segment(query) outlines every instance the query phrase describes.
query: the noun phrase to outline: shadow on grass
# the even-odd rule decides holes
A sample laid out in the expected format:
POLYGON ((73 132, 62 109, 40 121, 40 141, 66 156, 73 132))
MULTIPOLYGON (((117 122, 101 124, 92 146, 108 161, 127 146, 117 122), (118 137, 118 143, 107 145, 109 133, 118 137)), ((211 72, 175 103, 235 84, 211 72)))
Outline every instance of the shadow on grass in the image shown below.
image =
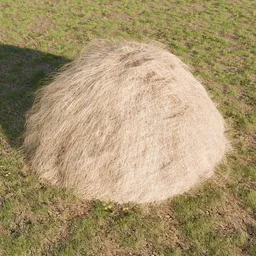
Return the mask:
POLYGON ((3 132, 7 138, 9 143, 12 147, 20 147, 22 143, 22 135, 24 131, 24 128, 26 112, 31 108, 35 97, 35 92, 48 80, 50 75, 52 75, 63 65, 70 61, 62 57, 30 49, 15 47, 17 46, 4 45, 0 45, 0 132, 3 132))

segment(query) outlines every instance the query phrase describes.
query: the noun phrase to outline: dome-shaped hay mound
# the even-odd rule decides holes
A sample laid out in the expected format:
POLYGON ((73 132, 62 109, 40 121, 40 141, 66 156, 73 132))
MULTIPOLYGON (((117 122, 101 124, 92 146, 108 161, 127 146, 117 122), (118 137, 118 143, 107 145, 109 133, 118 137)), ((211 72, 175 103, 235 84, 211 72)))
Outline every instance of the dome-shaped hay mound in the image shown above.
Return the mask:
POLYGON ((28 161, 33 169, 43 178, 55 184, 72 189, 85 199, 94 199, 111 200, 123 203, 130 201, 142 203, 158 201, 186 191, 201 180, 212 175, 215 167, 222 159, 227 147, 227 142, 224 136, 224 120, 207 94, 203 86, 197 81, 180 60, 158 44, 147 44, 123 41, 109 41, 99 40, 89 44, 83 53, 63 70, 51 83, 40 91, 36 102, 28 116, 24 145, 28 161))

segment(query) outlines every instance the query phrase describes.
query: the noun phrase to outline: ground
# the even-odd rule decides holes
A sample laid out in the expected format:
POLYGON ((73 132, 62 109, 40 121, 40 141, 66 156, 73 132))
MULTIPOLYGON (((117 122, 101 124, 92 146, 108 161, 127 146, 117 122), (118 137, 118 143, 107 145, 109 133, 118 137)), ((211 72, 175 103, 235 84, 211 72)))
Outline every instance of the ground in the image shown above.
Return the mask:
POLYGON ((217 1, 189 0, 113 1, 51 0, 1 0, 0 31, 0 179, 0 255, 168 255, 256 255, 256 203, 255 136, 255 67, 255 2, 248 0, 221 0, 217 1), (227 126, 227 136, 232 143, 233 149, 218 168, 214 177, 184 195, 178 196, 157 205, 138 205, 134 204, 120 205, 109 202, 83 202, 69 191, 52 187, 39 181, 36 175, 28 172, 20 148, 24 129, 25 113, 32 106, 35 91, 43 85, 63 65, 73 59, 86 43, 94 38, 111 38, 122 37, 140 40, 153 39, 163 43, 184 62, 189 65, 193 73, 204 85, 226 120, 227 126))

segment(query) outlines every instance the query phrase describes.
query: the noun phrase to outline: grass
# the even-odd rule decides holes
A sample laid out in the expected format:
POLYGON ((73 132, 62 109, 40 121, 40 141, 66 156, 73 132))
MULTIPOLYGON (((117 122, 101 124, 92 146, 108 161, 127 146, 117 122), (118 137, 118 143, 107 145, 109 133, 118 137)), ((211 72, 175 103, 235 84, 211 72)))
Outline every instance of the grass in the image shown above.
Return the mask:
POLYGON ((254 2, 249 0, 205 1, 195 0, 109 1, 105 0, 99 1, 61 1, 1 0, 0 89, 0 255, 174 255, 256 255, 256 180, 254 139, 256 115, 255 106, 255 72, 256 68, 255 55, 255 26, 253 22, 254 2), (29 174, 24 170, 25 166, 22 154, 19 150, 22 141, 21 137, 24 130, 25 113, 32 105, 35 91, 43 85, 46 79, 63 65, 73 59, 85 44, 92 39, 101 38, 122 37, 143 40, 148 38, 155 39, 167 45, 171 51, 192 67, 194 75, 200 79, 226 119, 228 127, 227 134, 231 141, 234 149, 217 171, 215 177, 184 195, 178 196, 157 206, 119 205, 108 202, 83 202, 67 191, 51 187, 40 183, 35 174, 29 174))

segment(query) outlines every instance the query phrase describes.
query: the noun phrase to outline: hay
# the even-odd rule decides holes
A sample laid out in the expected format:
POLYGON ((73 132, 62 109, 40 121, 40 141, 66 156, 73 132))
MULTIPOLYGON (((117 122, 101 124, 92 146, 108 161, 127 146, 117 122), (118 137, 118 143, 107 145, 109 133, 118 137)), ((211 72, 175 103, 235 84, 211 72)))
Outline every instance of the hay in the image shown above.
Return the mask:
POLYGON ((39 92, 37 100, 28 116, 24 143, 24 147, 30 167, 38 173, 40 177, 60 186, 72 189, 84 199, 93 199, 112 200, 122 203, 130 201, 143 203, 159 201, 184 192, 200 181, 212 175, 215 167, 223 157, 228 145, 224 135, 224 120, 207 94, 204 88, 193 76, 178 58, 156 43, 146 44, 134 42, 97 40, 91 43, 77 59, 70 64, 48 85, 39 92))

